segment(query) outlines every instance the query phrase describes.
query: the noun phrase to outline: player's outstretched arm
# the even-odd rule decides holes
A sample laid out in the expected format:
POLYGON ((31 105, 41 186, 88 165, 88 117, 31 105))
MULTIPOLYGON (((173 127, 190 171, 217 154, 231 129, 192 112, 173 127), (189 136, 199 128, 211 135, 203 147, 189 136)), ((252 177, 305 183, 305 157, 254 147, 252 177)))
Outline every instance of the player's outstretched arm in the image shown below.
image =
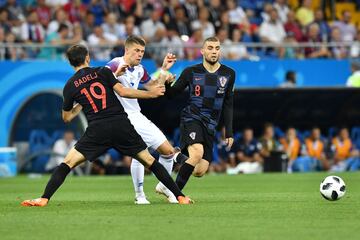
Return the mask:
POLYGON ((63 109, 62 113, 62 117, 64 122, 67 123, 71 121, 79 114, 82 109, 82 106, 78 103, 73 106, 73 108, 69 111, 64 111, 63 109))
POLYGON ((160 96, 163 96, 165 91, 165 87, 163 86, 155 86, 151 88, 147 91, 128 88, 123 87, 120 83, 116 83, 113 87, 114 91, 122 97, 129 98, 147 99, 152 98, 156 98, 160 96))

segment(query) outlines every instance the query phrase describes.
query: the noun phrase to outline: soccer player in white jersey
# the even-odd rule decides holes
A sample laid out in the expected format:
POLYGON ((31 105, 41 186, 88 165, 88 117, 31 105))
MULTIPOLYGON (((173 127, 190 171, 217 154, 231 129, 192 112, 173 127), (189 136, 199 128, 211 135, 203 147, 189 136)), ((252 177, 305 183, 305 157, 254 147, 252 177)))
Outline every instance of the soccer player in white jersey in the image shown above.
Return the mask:
MULTIPOLYGON (((114 73, 119 66, 124 66, 124 72, 115 77, 126 87, 137 89, 140 83, 146 88, 160 84, 164 84, 167 74, 167 72, 172 66, 176 60, 175 54, 168 54, 165 56, 160 75, 157 79, 151 79, 148 73, 140 63, 143 57, 145 49, 145 40, 137 36, 129 36, 125 42, 125 51, 124 56, 115 58, 108 62, 106 66, 110 68, 114 73)), ((171 174, 173 166, 173 160, 176 155, 176 151, 159 128, 142 114, 137 99, 123 98, 117 95, 117 96, 125 110, 131 123, 147 145, 148 146, 158 151, 160 155, 159 161, 167 170, 171 174)), ((131 171, 135 192, 135 204, 149 204, 143 189, 144 175, 145 170, 143 165, 136 159, 132 159, 131 167, 131 171)), ((165 195, 170 203, 178 203, 176 198, 160 181, 156 187, 156 192, 165 195)))

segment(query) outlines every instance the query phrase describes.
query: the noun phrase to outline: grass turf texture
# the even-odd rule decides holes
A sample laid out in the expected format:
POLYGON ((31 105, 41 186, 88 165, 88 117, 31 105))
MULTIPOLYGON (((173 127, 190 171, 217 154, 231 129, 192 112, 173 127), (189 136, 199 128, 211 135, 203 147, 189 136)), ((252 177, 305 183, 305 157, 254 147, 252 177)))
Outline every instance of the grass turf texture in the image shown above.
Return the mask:
POLYGON ((184 190, 197 202, 193 205, 171 205, 165 202, 164 198, 154 193, 156 178, 148 175, 145 180, 145 190, 152 205, 135 206, 133 200, 134 196, 130 177, 69 177, 54 196, 49 205, 43 208, 28 208, 20 206, 21 200, 40 196, 49 176, 45 176, 39 179, 30 179, 24 176, 0 180, 0 239, 165 239, 169 240, 180 239, 277 239, 328 239, 359 239, 360 227, 360 173, 350 173, 338 174, 345 180, 347 192, 344 198, 335 202, 326 201, 319 195, 319 184, 326 174, 267 174, 259 175, 215 176, 209 175, 199 179, 192 178, 184 190))

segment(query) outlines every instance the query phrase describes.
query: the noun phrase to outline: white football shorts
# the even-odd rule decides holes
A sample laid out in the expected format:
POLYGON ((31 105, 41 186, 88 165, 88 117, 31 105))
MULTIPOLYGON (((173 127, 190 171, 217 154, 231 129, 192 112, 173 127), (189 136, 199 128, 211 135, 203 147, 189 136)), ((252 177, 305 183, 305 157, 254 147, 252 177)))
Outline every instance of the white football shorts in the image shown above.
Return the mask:
POLYGON ((128 114, 128 117, 131 123, 134 127, 137 132, 141 137, 148 147, 150 147, 156 150, 160 145, 164 143, 167 139, 161 130, 152 122, 145 116, 140 112, 135 112, 137 113, 132 113, 128 114))

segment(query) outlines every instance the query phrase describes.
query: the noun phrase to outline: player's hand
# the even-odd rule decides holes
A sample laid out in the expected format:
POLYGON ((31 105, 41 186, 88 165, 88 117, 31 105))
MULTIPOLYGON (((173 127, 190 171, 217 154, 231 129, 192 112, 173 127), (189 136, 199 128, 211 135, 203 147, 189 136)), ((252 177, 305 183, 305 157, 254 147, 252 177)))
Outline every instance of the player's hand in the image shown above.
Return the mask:
POLYGON ((167 71, 173 66, 177 59, 176 60, 176 55, 172 54, 173 53, 168 53, 165 57, 163 61, 162 68, 165 71, 167 71))
POLYGON ((166 77, 166 83, 170 83, 174 82, 176 78, 176 74, 172 75, 174 74, 169 73, 166 77))
POLYGON ((225 141, 227 147, 229 150, 232 146, 234 141, 234 138, 229 137, 231 138, 226 138, 225 141))
POLYGON ((150 93, 152 98, 156 98, 164 95, 165 91, 165 86, 161 85, 157 85, 152 87, 148 90, 150 93))
POLYGON ((124 65, 119 65, 116 71, 115 72, 115 76, 120 76, 124 74, 129 67, 129 65, 127 64, 122 64, 124 65))

